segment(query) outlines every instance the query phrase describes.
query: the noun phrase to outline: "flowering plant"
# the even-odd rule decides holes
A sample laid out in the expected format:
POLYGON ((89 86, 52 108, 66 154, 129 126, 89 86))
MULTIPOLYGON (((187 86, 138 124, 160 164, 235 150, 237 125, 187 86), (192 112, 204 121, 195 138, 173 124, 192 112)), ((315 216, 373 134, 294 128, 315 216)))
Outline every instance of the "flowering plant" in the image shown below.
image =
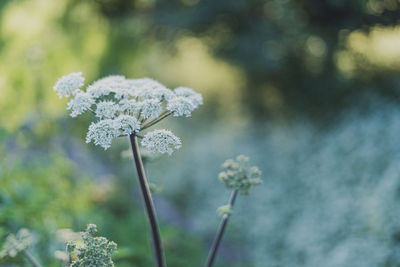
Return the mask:
POLYGON ((145 205, 152 236, 154 252, 158 267, 166 266, 154 205, 139 149, 138 138, 142 138, 141 144, 150 152, 172 155, 173 151, 180 148, 182 144, 180 139, 169 130, 159 129, 148 132, 143 136, 139 135, 140 132, 152 126, 170 115, 190 117, 193 110, 197 109, 203 102, 202 95, 187 87, 178 87, 172 91, 157 81, 148 78, 134 79, 128 79, 123 76, 116 75, 103 78, 96 81, 83 90, 84 80, 81 72, 75 72, 59 78, 53 89, 58 93, 59 97, 71 97, 66 109, 71 111, 71 116, 75 117, 87 111, 91 111, 98 120, 90 124, 86 137, 86 142, 101 146, 106 150, 111 146, 113 139, 122 136, 129 136, 140 187, 145 205))
MULTIPOLYGON (((145 205, 152 237, 155 258, 158 267, 166 266, 155 210, 138 143, 138 138, 142 138, 141 145, 152 153, 171 154, 182 146, 181 140, 170 131, 165 129, 158 129, 148 132, 143 137, 139 133, 171 115, 190 117, 192 112, 203 103, 202 95, 186 87, 179 87, 173 90, 167 88, 159 82, 148 78, 134 79, 128 79, 123 76, 109 76, 96 81, 83 90, 84 80, 81 72, 75 72, 59 78, 53 89, 58 92, 59 97, 71 97, 67 107, 71 112, 71 116, 75 117, 87 111, 92 112, 97 119, 90 124, 86 137, 86 142, 101 146, 106 150, 111 146, 113 139, 122 136, 129 136, 139 183, 145 205)), ((229 204, 222 206, 218 210, 223 217, 215 239, 212 245, 206 265, 208 267, 212 266, 225 228, 238 192, 246 195, 252 187, 261 183, 260 172, 257 167, 249 167, 247 157, 241 155, 234 160, 227 160, 222 166, 224 171, 220 173, 219 179, 224 182, 227 188, 233 189, 229 204)), ((89 225, 86 232, 82 236, 85 246, 78 248, 79 253, 76 260, 72 261, 71 266, 115 266, 111 260, 111 254, 116 248, 116 244, 101 237, 93 237, 96 230, 95 225, 89 225)), ((73 242, 66 247, 70 254, 77 249, 73 242)))
POLYGON ((233 211, 233 206, 235 202, 238 192, 240 192, 244 195, 247 195, 252 187, 262 184, 261 175, 261 171, 255 166, 249 167, 249 158, 243 155, 238 155, 235 160, 231 159, 226 160, 222 165, 223 170, 218 176, 221 181, 223 181, 228 189, 233 189, 228 204, 219 207, 217 211, 222 217, 222 219, 211 247, 205 266, 209 267, 213 266, 217 252, 223 236, 228 221, 233 211))
MULTIPOLYGON (((85 91, 80 89, 84 86, 84 79, 81 72, 75 72, 59 78, 53 89, 58 92, 59 97, 71 97, 67 109, 71 111, 71 117, 75 117, 87 111, 92 111, 98 121, 90 124, 86 138, 86 143, 92 142, 106 149, 110 148, 113 138, 135 134, 155 124, 170 115, 190 117, 193 110, 199 107, 203 102, 202 96, 191 88, 181 87, 171 90, 160 83, 149 78, 133 79, 127 79, 123 76, 115 75, 100 79, 87 87, 85 91)), ((143 138, 142 145, 152 152, 166 153, 170 155, 174 150, 181 148, 181 140, 168 130, 154 130, 146 134, 143 138)))

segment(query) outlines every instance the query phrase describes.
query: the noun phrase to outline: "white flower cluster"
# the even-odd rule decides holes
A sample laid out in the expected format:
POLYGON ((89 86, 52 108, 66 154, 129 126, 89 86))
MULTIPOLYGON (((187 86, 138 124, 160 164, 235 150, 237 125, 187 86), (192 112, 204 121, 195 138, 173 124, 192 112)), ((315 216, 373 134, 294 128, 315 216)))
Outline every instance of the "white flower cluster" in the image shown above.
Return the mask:
POLYGON ((142 144, 144 146, 148 149, 148 151, 153 153, 158 152, 162 154, 167 152, 170 156, 174 150, 174 149, 178 149, 180 148, 182 144, 180 139, 174 135, 171 131, 165 130, 155 130, 151 132, 150 132, 145 135, 143 139, 142 144))
MULTIPOLYGON (((87 111, 92 111, 99 120, 90 124, 86 138, 87 143, 92 142, 106 149, 110 148, 113 138, 133 134, 154 124, 169 115, 190 117, 192 112, 203 103, 202 95, 187 87, 181 87, 171 90, 160 83, 149 78, 129 79, 119 75, 113 75, 98 80, 87 87, 86 91, 79 89, 83 86, 84 79, 81 72, 75 72, 60 78, 54 87, 60 97, 72 97, 66 109, 71 111, 71 116, 75 117, 87 111)), ((141 144, 150 151, 170 154, 176 149, 181 147, 181 140, 168 130, 156 130, 146 134, 141 144)))
POLYGON ((58 92, 59 98, 65 97, 69 97, 72 93, 74 90, 79 89, 84 85, 84 80, 85 80, 82 76, 82 72, 74 72, 60 78, 56 83, 53 89, 58 92))

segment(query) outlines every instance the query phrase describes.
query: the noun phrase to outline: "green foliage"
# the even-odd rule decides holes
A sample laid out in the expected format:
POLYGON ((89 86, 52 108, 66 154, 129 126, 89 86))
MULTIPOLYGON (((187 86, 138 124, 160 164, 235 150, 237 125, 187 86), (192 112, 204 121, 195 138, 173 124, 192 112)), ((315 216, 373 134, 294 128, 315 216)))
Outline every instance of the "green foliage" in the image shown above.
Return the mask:
MULTIPOLYGON (((304 114, 316 120, 320 120, 353 106, 363 107, 365 103, 361 97, 370 92, 376 97, 387 97, 398 102, 398 83, 397 72, 387 68, 391 60, 386 60, 384 66, 375 64, 381 57, 375 53, 381 50, 386 51, 390 50, 389 54, 398 54, 389 48, 395 41, 384 44, 385 38, 381 38, 376 42, 383 45, 367 51, 364 45, 368 38, 359 44, 360 51, 352 51, 348 48, 351 32, 358 31, 368 35, 378 26, 383 25, 386 29, 395 31, 398 26, 398 17, 400 13, 400 6, 396 0, 381 1, 377 0, 333 1, 307 0, 302 1, 290 0, 283 1, 277 0, 240 0, 236 1, 186 0, 170 2, 166 0, 158 0, 151 7, 151 18, 163 29, 159 34, 159 40, 164 41, 173 37, 179 40, 188 30, 192 35, 201 37, 209 46, 214 55, 240 67, 246 77, 246 89, 242 91, 247 108, 260 117, 286 118, 304 114), (342 51, 346 51, 344 60, 338 57, 342 51), (373 61, 365 60, 371 55, 375 57, 373 61)), ((133 14, 125 9, 124 13, 133 14)))
POLYGON ((34 250, 40 251, 41 258, 51 266, 56 263, 53 254, 58 245, 54 235, 59 228, 70 228, 90 214, 92 208, 90 204, 93 192, 93 188, 85 177, 80 177, 70 161, 61 154, 53 154, 49 157, 36 155, 36 158, 26 157, 19 153, 6 155, 0 151, 1 157, 5 160, 0 163, 0 225, 4 226, 4 234, 11 232, 22 227, 27 227, 34 230, 39 238, 34 250), (21 160, 14 159, 17 155, 21 160))
MULTIPOLYGON (((83 156, 96 160, 80 162, 77 158, 81 158, 85 144, 73 150, 73 155, 66 154, 68 147, 59 148, 55 143, 63 139, 43 139, 35 132, 25 128, 15 135, 8 131, 0 128, 0 197, 0 247, 2 247, 7 235, 23 227, 32 229, 38 241, 29 250, 46 266, 59 267, 61 257, 55 257, 63 251, 65 239, 59 237, 59 229, 70 229, 77 230, 91 221, 100 226, 104 235, 119 243, 119 249, 115 254, 114 261, 118 267, 139 266, 147 266, 152 264, 152 255, 145 215, 142 212, 140 199, 131 161, 122 161, 119 149, 112 150, 103 157, 111 155, 104 159, 97 156, 97 152, 83 156), (104 170, 99 174, 97 169, 102 161, 107 162, 104 166, 115 169, 104 170), (50 148, 51 154, 43 153, 43 147, 50 148), (109 173, 116 173, 112 177, 109 173)), ((185 232, 177 226, 168 224, 161 229, 169 256, 167 261, 174 266, 185 267, 193 261, 200 262, 204 253, 201 239, 194 234, 185 232), (177 251, 184 251, 184 256, 177 251)), ((0 264, 16 264, 24 267, 24 258, 18 257, 11 259, 1 259, 0 264)), ((121 148, 126 149, 125 143, 121 148)))

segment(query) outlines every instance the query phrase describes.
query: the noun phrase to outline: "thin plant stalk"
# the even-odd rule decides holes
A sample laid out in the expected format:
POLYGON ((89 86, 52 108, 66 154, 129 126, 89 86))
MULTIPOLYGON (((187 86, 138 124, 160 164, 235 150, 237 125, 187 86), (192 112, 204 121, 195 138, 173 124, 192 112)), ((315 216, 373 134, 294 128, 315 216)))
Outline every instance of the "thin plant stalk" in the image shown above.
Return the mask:
MULTIPOLYGON (((206 263, 205 267, 209 267, 213 266, 218 249, 220 244, 227 225, 227 224, 231 214, 227 213, 223 215, 223 216, 217 232, 214 240, 210 249, 206 263)), ((228 203, 231 208, 233 207, 238 191, 237 189, 236 189, 232 191, 232 192, 228 203)))
POLYGON ((146 210, 151 232, 154 253, 158 267, 166 267, 166 263, 163 250, 160 233, 159 230, 154 206, 144 168, 138 145, 138 137, 134 133, 129 136, 135 164, 136 169, 140 187, 146 210))
POLYGON ((42 267, 42 266, 35 258, 30 252, 25 249, 25 250, 22 251, 23 254, 33 266, 38 267, 42 267))
POLYGON ((143 130, 149 127, 150 127, 155 124, 172 114, 172 112, 167 112, 163 114, 158 118, 154 120, 149 122, 141 127, 141 130, 143 130))

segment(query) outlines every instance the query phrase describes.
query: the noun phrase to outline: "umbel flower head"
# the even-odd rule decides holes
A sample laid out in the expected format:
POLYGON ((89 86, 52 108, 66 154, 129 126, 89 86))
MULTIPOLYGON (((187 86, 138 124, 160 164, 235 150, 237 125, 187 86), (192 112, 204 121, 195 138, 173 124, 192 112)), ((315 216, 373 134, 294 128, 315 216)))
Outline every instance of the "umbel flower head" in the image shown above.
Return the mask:
POLYGON ((113 267, 114 264, 111 258, 112 253, 116 250, 117 244, 102 237, 97 237, 93 236, 97 233, 97 227, 93 224, 88 224, 86 231, 81 233, 81 236, 83 240, 83 245, 81 246, 76 245, 76 243, 70 241, 67 245, 67 251, 70 256, 70 258, 74 258, 72 254, 77 251, 76 257, 71 263, 70 267, 96 267, 100 266, 105 267, 113 267))
MULTIPOLYGON (((87 143, 91 142, 108 150, 114 138, 132 134, 148 128, 169 115, 190 117, 192 112, 203 103, 202 95, 187 87, 179 87, 173 90, 167 88, 159 82, 148 78, 128 79, 120 75, 113 75, 98 80, 88 86, 86 90, 82 90, 84 79, 81 72, 75 72, 60 78, 54 87, 60 97, 71 97, 67 107, 71 112, 70 116, 75 117, 89 111, 98 119, 89 126, 86 138, 87 143)), ((166 130, 155 130, 146 134, 141 144, 151 152, 166 153, 170 155, 174 150, 181 148, 181 140, 170 131, 166 130)))
POLYGON ((34 237, 32 235, 28 230, 22 227, 15 236, 13 233, 8 235, 0 253, 0 259, 6 257, 13 257, 17 256, 18 253, 24 250, 30 246, 34 241, 34 237))
POLYGON ((181 146, 181 140, 177 137, 170 131, 166 130, 154 130, 154 131, 147 133, 144 137, 142 143, 142 145, 146 147, 149 152, 169 153, 167 154, 171 155, 174 149, 179 149, 181 146))
POLYGON ((238 155, 235 160, 230 159, 225 161, 222 165, 224 171, 219 174, 219 179, 224 182, 227 187, 231 189, 235 189, 239 190, 243 194, 248 194, 249 190, 254 186, 258 185, 262 183, 261 176, 261 171, 255 166, 249 168, 249 158, 243 155, 238 155))
POLYGON ((81 88, 84 84, 84 79, 82 76, 82 72, 74 72, 60 78, 56 83, 53 89, 58 92, 59 98, 65 97, 69 97, 72 93, 74 91, 81 88))

